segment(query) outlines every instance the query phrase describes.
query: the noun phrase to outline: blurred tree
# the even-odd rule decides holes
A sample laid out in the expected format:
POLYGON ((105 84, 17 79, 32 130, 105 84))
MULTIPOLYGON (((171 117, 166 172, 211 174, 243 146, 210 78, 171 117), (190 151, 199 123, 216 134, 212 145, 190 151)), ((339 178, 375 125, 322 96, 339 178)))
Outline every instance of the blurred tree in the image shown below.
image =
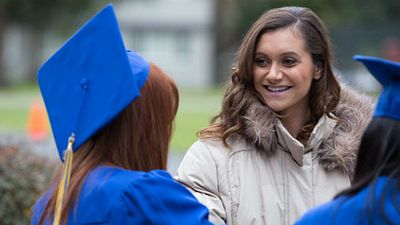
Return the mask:
POLYGON ((242 35, 246 32, 259 16, 265 11, 274 8, 286 6, 297 6, 306 7, 311 9, 319 15, 324 21, 326 23, 330 25, 340 24, 351 18, 353 13, 354 14, 358 13, 353 3, 345 0, 320 0, 316 1, 304 0, 271 0, 267 1, 263 0, 249 0, 247 1, 235 0, 238 5, 238 15, 240 15, 236 18, 238 21, 238 27, 237 32, 242 35))
POLYGON ((333 26, 351 24, 356 24, 364 28, 369 28, 380 25, 398 26, 400 23, 400 17, 397 15, 400 10, 400 1, 396 0, 374 1, 376 0, 356 0, 352 1, 342 0, 271 0, 249 0, 245 1, 239 0, 234 0, 237 5, 237 32, 243 35, 249 28, 254 21, 266 10, 278 7, 289 6, 301 6, 310 8, 320 16, 328 26, 333 26))
MULTIPOLYGON (((353 1, 341 0, 240 0, 218 0, 223 2, 230 1, 234 6, 234 12, 228 12, 231 17, 233 26, 230 33, 231 37, 219 37, 221 41, 224 50, 229 48, 236 50, 243 37, 250 27, 264 11, 274 8, 286 6, 300 6, 312 9, 326 24, 331 35, 337 56, 339 66, 347 68, 352 66, 351 55, 356 53, 365 54, 372 54, 379 55, 383 39, 390 37, 395 37, 400 38, 400 30, 397 29, 400 25, 400 18, 398 14, 400 11, 400 1, 396 0, 374 1, 376 0, 355 0, 353 1)), ((222 36, 226 35, 226 32, 221 32, 222 36)), ((226 8, 222 3, 220 7, 226 8)), ((223 9, 219 11, 225 12, 223 9)))
POLYGON ((238 40, 235 30, 236 31, 237 26, 236 21, 237 11, 235 2, 236 0, 216 0, 215 3, 216 4, 215 11, 215 17, 217 22, 215 23, 216 53, 216 61, 215 76, 214 80, 217 84, 221 84, 226 82, 226 78, 230 69, 231 65, 231 61, 234 56, 233 49, 231 49, 237 45, 233 44, 238 40))
POLYGON ((87 11, 94 3, 98 4, 100 1, 88 0, 17 0, 0 0, 0 86, 6 85, 6 79, 4 71, 3 48, 4 50, 4 38, 7 27, 10 23, 17 23, 28 28, 30 35, 29 39, 30 41, 29 46, 31 49, 26 49, 26 54, 30 54, 30 77, 35 77, 36 72, 35 72, 39 64, 37 55, 42 49, 43 34, 49 27, 56 28, 59 32, 65 27, 66 21, 70 24, 78 18, 77 14, 87 11))

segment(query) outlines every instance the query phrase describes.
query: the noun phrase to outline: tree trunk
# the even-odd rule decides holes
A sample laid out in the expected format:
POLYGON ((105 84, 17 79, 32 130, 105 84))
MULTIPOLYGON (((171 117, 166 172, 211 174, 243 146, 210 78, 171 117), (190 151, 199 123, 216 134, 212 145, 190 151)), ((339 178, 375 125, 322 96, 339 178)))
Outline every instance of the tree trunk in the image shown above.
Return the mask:
POLYGON ((34 25, 30 31, 29 39, 29 43, 28 47, 30 48, 28 52, 28 60, 29 64, 28 71, 28 75, 27 77, 29 81, 37 82, 37 72, 39 67, 41 63, 41 58, 43 50, 43 42, 44 34, 42 29, 36 28, 34 25))
POLYGON ((4 55, 3 51, 4 47, 4 40, 7 21, 6 23, 6 11, 3 4, 1 2, 0 4, 0 87, 6 86, 7 84, 6 74, 5 70, 4 61, 4 55))

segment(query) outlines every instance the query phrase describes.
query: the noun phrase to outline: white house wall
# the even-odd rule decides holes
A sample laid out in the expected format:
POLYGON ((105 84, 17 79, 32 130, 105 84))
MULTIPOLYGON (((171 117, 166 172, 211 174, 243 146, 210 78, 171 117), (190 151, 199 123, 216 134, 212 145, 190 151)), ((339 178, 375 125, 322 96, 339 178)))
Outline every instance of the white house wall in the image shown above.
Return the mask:
POLYGON ((3 55, 5 70, 4 72, 8 75, 7 81, 11 83, 17 83, 20 81, 26 80, 25 76, 28 70, 28 62, 29 58, 25 56, 28 54, 25 52, 28 48, 26 39, 23 38, 27 36, 26 30, 19 26, 15 24, 11 24, 6 31, 5 34, 3 55))
POLYGON ((215 58, 215 40, 213 31, 214 23, 214 2, 210 0, 150 0, 146 1, 123 1, 115 6, 127 47, 142 54, 148 59, 158 65, 174 79, 180 87, 207 87, 211 85, 213 81, 214 66, 215 58))

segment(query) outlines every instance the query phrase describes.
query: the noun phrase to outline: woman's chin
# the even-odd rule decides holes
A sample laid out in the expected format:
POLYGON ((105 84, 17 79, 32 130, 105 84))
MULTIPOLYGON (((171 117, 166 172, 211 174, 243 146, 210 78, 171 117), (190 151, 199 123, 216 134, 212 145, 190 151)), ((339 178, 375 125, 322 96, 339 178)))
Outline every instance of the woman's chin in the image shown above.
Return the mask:
POLYGON ((285 111, 286 107, 284 105, 280 104, 276 104, 266 103, 267 107, 272 111, 278 114, 279 114, 285 111))

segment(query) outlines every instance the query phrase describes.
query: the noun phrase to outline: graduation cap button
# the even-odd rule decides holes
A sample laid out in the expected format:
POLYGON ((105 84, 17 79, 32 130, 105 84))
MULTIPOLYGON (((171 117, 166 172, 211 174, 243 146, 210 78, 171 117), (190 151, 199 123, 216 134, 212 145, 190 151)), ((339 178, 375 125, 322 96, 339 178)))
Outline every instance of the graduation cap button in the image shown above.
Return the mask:
POLYGON ((89 83, 88 79, 84 78, 81 80, 81 87, 84 89, 88 89, 89 87, 89 83))

